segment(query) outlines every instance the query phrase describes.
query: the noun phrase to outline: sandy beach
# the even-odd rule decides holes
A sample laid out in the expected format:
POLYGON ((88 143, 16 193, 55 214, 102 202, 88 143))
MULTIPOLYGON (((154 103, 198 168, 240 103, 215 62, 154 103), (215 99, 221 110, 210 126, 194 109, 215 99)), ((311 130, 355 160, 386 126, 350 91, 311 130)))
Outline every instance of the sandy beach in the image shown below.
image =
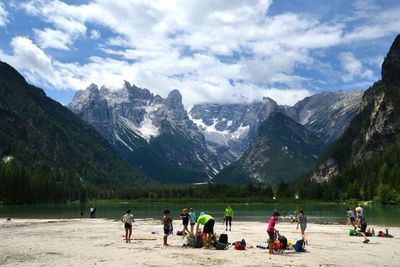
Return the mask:
MULTIPOLYGON (((237 251, 232 247, 224 251, 187 248, 182 247, 185 241, 181 236, 172 235, 169 239, 170 247, 162 247, 162 226, 159 221, 151 220, 137 220, 133 228, 133 238, 150 239, 156 240, 134 240, 129 245, 123 241, 123 226, 121 222, 103 219, 40 220, 16 219, 8 222, 3 217, 0 221, 0 265, 9 266, 163 266, 357 266, 399 266, 400 258, 400 227, 391 227, 389 231, 395 238, 370 237, 370 244, 362 244, 362 237, 354 237, 348 236, 348 227, 344 225, 325 225, 309 224, 307 231, 309 240, 306 253, 296 253, 292 249, 278 255, 269 255, 266 250, 258 249, 256 245, 266 245, 265 223, 253 222, 234 222, 233 231, 228 233, 230 242, 245 239, 248 245, 255 246, 244 251, 237 251)), ((300 238, 300 234, 294 225, 287 222, 281 222, 277 226, 281 233, 287 237, 288 241, 294 242, 300 238)), ((216 233, 223 233, 225 229, 220 221, 215 228, 216 233)), ((174 225, 175 231, 181 228, 181 221, 175 221, 174 225)), ((375 226, 377 231, 383 229, 375 226)))

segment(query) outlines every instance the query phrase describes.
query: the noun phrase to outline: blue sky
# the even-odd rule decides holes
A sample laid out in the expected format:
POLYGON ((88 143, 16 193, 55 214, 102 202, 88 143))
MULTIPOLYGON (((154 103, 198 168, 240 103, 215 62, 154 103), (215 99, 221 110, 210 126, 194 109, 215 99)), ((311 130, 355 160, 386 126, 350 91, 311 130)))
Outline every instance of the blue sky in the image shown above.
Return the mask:
POLYGON ((279 103, 291 105, 306 96, 323 91, 366 89, 380 77, 380 66, 393 40, 400 31, 400 2, 396 0, 378 1, 369 0, 351 1, 342 0, 330 1, 293 0, 289 1, 253 0, 244 1, 236 0, 176 0, 166 1, 162 0, 144 1, 86 0, 66 1, 52 0, 12 1, 0 0, 0 59, 7 62, 23 73, 29 82, 44 89, 48 95, 64 104, 69 103, 75 91, 85 89, 91 82, 117 91, 125 80, 165 97, 170 90, 177 88, 181 91, 186 106, 204 102, 237 102, 258 100, 265 96, 271 97, 279 103))

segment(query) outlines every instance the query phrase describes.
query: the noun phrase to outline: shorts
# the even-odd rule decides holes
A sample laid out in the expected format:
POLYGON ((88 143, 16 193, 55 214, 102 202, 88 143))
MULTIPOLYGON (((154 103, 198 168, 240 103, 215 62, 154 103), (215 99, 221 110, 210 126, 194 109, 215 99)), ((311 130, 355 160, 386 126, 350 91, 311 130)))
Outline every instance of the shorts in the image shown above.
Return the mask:
POLYGON ((307 227, 307 224, 301 223, 300 225, 300 229, 303 231, 305 231, 307 227))
POLYGON ((365 233, 366 232, 367 224, 361 224, 360 231, 361 233, 365 233))
POLYGON ((132 225, 128 223, 125 223, 125 228, 127 229, 131 229, 132 227, 132 225))
POLYGON ((186 227, 188 226, 188 222, 183 222, 183 226, 186 227))
POLYGON ((351 217, 349 218, 351 223, 354 223, 355 221, 355 217, 351 217))
POLYGON ((167 225, 169 226, 164 226, 163 231, 164 229, 164 236, 168 236, 172 234, 173 232, 173 228, 171 224, 171 226, 167 225))
POLYGON ((191 222, 190 225, 193 226, 197 223, 194 222, 191 222))
POLYGON ((214 226, 215 222, 214 219, 210 219, 204 226, 203 231, 203 233, 209 233, 213 234, 214 232, 214 226))
POLYGON ((271 243, 275 241, 275 236, 273 232, 267 232, 269 237, 269 242, 271 242, 271 243))

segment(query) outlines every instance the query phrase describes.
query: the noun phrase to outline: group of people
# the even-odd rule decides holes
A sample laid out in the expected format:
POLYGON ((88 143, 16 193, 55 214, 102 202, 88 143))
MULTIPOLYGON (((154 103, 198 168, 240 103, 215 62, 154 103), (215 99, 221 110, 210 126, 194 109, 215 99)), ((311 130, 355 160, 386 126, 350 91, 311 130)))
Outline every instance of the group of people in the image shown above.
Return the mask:
MULTIPOLYGON (((275 227, 276 223, 278 222, 280 215, 280 214, 276 209, 268 221, 267 231, 268 237, 268 244, 269 252, 270 254, 274 254, 274 243, 277 238, 278 234, 279 236, 279 232, 275 227)), ((297 222, 296 230, 300 227, 300 228, 302 240, 307 244, 308 244, 308 240, 307 240, 305 235, 305 231, 307 227, 307 217, 305 214, 303 209, 299 209, 299 215, 291 222, 297 222)))
MULTIPOLYGON (((205 249, 209 249, 211 245, 211 241, 214 233, 215 218, 203 211, 197 216, 196 212, 193 207, 189 209, 184 208, 180 215, 182 221, 183 229, 181 232, 184 237, 187 234, 196 235, 199 233, 199 229, 202 225, 202 230, 205 249), (190 231, 188 227, 190 223, 190 231)), ((269 238, 268 237, 269 247, 269 253, 273 254, 273 244, 280 232, 275 227, 275 225, 278 221, 280 214, 276 209, 268 221, 267 231, 269 238)), ((173 233, 173 221, 170 210, 165 209, 163 213, 163 229, 164 233, 163 242, 163 246, 168 246, 168 236, 173 233)), ((128 209, 126 214, 121 217, 121 222, 125 224, 125 239, 127 243, 130 242, 132 233, 132 225, 134 222, 133 216, 131 213, 131 209, 128 209)), ((307 227, 307 218, 302 208, 300 209, 297 218, 297 229, 300 227, 302 238, 306 244, 308 242, 305 235, 305 231, 307 227)), ((232 223, 234 216, 233 210, 230 204, 228 204, 224 212, 224 223, 226 231, 232 231, 232 223)))
MULTIPOLYGON (((191 234, 198 233, 200 225, 204 226, 203 227, 204 243, 206 249, 210 248, 211 244, 212 237, 214 232, 215 219, 210 215, 204 212, 200 212, 198 218, 194 208, 189 208, 191 209, 184 208, 180 216, 183 226, 182 235, 191 234), (190 232, 188 226, 190 222, 190 232), (195 225, 196 227, 195 232, 194 229, 195 225)), ((163 228, 164 232, 163 245, 168 247, 168 236, 173 233, 173 228, 172 219, 170 215, 170 211, 166 208, 163 215, 163 228)), ((224 212, 224 219, 227 232, 229 227, 230 232, 232 227, 233 214, 233 210, 230 204, 228 204, 224 212)))
POLYGON ((354 228, 355 229, 359 228, 359 232, 364 239, 363 243, 367 243, 370 241, 367 237, 370 233, 370 231, 367 231, 367 224, 365 216, 363 212, 363 208, 359 206, 355 209, 355 212, 350 208, 347 209, 348 223, 349 224, 351 224, 354 228))

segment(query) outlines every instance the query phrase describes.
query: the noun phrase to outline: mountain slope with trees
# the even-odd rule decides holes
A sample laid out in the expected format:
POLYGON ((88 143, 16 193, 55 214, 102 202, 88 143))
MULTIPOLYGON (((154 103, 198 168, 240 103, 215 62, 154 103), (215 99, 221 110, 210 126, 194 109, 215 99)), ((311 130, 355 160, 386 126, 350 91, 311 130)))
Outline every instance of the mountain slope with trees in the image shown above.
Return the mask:
POLYGON ((273 112, 260 126, 259 133, 250 146, 240 159, 224 169, 213 179, 218 183, 260 183, 270 185, 274 185, 292 180, 304 173, 308 172, 313 166, 324 150, 326 144, 314 134, 308 130, 302 125, 280 112, 273 112))
POLYGON ((302 195, 314 198, 324 197, 331 200, 336 199, 347 199, 352 198, 370 200, 375 198, 383 203, 400 202, 400 34, 394 41, 382 65, 382 78, 378 81, 364 93, 360 112, 351 122, 344 134, 329 148, 312 177, 306 180, 300 191, 302 195))
POLYGON ((52 202, 73 199, 84 199, 88 194, 92 196, 102 193, 104 188, 111 189, 124 184, 130 185, 146 183, 150 181, 139 172, 131 168, 118 157, 105 139, 92 127, 80 119, 64 106, 46 96, 44 92, 40 89, 28 84, 18 72, 6 63, 0 62, 0 155, 2 160, 0 166, 0 202, 13 202, 17 203, 36 202, 52 202))

